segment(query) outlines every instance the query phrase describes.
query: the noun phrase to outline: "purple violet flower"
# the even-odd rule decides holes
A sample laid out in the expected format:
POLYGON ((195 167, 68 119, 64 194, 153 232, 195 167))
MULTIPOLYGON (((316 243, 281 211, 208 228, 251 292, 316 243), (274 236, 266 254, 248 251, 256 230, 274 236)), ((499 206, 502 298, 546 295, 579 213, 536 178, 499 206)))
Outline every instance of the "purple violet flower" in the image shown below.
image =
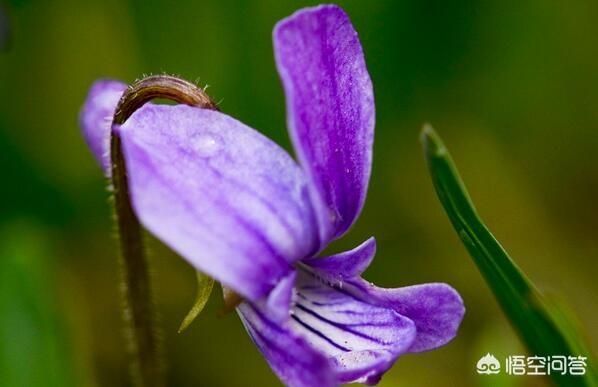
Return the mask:
MULTIPOLYGON (((276 62, 286 96, 289 130, 299 161, 298 165, 283 149, 250 127, 222 113, 193 107, 147 104, 135 112, 122 126, 113 128, 121 137, 133 207, 143 225, 197 268, 246 298, 237 310, 247 330, 279 378, 291 386, 331 386, 351 382, 376 383, 401 354, 432 350, 447 343, 455 336, 465 310, 459 294, 447 284, 433 283, 393 289, 379 289, 360 277, 375 256, 375 241, 372 237, 353 250, 322 258, 314 258, 333 240, 345 234, 357 218, 364 203, 371 169, 374 128, 374 103, 372 86, 358 37, 346 13, 336 5, 324 5, 299 11, 278 23, 273 31, 276 62)), ((110 120, 125 84, 103 80, 93 85, 80 117, 86 140, 102 166, 106 169, 110 120)))

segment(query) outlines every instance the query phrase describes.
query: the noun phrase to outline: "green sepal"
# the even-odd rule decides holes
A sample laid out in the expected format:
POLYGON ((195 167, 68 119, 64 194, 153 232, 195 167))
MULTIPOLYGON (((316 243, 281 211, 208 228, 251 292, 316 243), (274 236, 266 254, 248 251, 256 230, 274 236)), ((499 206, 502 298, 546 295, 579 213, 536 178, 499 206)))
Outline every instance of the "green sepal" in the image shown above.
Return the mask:
POLYGON ((212 292, 214 283, 214 279, 198 271, 197 272, 197 293, 196 298, 194 304, 188 313, 183 320, 179 328, 178 332, 180 333, 188 328, 188 327, 203 310, 212 292))

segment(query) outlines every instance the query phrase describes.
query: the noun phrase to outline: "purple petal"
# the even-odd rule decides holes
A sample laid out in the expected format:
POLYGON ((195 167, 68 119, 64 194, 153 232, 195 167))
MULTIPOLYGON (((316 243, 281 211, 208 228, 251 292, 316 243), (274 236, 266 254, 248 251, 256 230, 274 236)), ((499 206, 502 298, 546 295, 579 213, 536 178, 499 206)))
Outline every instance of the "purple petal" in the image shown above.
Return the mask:
POLYGON ((431 283, 391 289, 379 288, 361 278, 361 274, 370 264, 375 253, 375 241, 372 237, 354 250, 324 258, 314 258, 301 261, 310 272, 328 282, 329 285, 340 289, 368 303, 391 309, 413 321, 417 329, 417 337, 408 352, 419 352, 433 349, 442 346, 455 337, 463 317, 465 310, 462 299, 454 289, 448 285, 440 283, 431 283))
POLYGON ((86 100, 80 114, 80 125, 83 131, 84 138, 96 159, 104 171, 106 175, 110 175, 110 129, 115 109, 121 96, 128 86, 121 82, 113 80, 98 80, 91 87, 86 100))
MULTIPOLYGON (((316 352, 328 359, 328 373, 333 375, 334 385, 353 382, 376 383, 385 371, 390 368, 398 356, 408 350, 415 337, 415 327, 413 322, 392 310, 363 302, 339 289, 332 288, 310 273, 299 271, 296 283, 294 302, 291 311, 291 318, 285 323, 274 323, 275 319, 269 317, 269 309, 245 303, 238 308, 247 325, 253 325, 253 330, 248 329, 255 341, 266 336, 271 343, 285 342, 287 337, 301 337, 306 344, 302 354, 293 353, 288 356, 312 358, 316 352), (267 329, 254 327, 265 320, 269 321, 267 329), (256 323, 255 309, 261 313, 261 319, 256 323)), ((291 369, 302 366, 300 360, 297 366, 291 363, 281 365, 278 359, 270 357, 270 348, 262 342, 258 345, 275 371, 279 376, 285 372, 300 373, 291 369)), ((285 382, 294 385, 293 381, 281 377, 285 382)), ((321 374, 322 370, 318 368, 316 373, 321 374)))
POLYGON ((326 257, 318 258, 312 258, 301 261, 314 271, 317 275, 330 281, 338 281, 352 279, 359 276, 369 265, 373 259, 376 251, 376 240, 372 237, 353 250, 326 257))
POLYGON ((294 271, 279 282, 269 294, 266 303, 268 309, 277 322, 282 322, 286 320, 290 317, 290 311, 293 293, 296 277, 296 271, 294 271))
POLYGON ((310 387, 314 386, 329 387, 337 385, 332 368, 331 360, 311 346, 307 341, 283 324, 265 314, 263 309, 245 302, 237 308, 240 318, 253 341, 266 358, 274 372, 287 386, 296 387, 310 387))
POLYGON ((366 67, 363 53, 357 34, 345 12, 336 5, 325 5, 312 8, 306 8, 279 22, 274 29, 274 48, 277 66, 286 95, 288 123, 290 134, 301 164, 307 171, 312 184, 312 195, 322 203, 318 209, 324 239, 341 236, 352 224, 361 210, 365 199, 371 167, 375 115, 372 85, 366 67))
POLYGON ((434 349, 446 344, 455 337, 465 312, 463 301, 458 293, 449 285, 441 283, 430 283, 392 289, 379 288, 360 278, 342 284, 344 289, 358 298, 386 308, 391 308, 400 314, 406 316, 415 323, 417 330, 417 336, 408 352, 420 352, 434 349))
POLYGON ((389 308, 384 308, 361 301, 339 288, 334 288, 323 283, 316 277, 306 272, 300 272, 297 281, 297 299, 292 311, 292 326, 295 331, 301 334, 315 347, 324 352, 334 360, 339 379, 341 383, 356 382, 377 382, 383 373, 393 364, 397 357, 408 350, 415 337, 416 332, 413 322, 389 308))
POLYGON ((132 204, 143 225, 197 268, 213 277, 247 298, 254 300, 264 295, 293 270, 291 264, 319 248, 318 229, 303 172, 285 151, 254 130, 221 113, 187 106, 146 105, 135 113, 119 128, 127 167, 132 204))

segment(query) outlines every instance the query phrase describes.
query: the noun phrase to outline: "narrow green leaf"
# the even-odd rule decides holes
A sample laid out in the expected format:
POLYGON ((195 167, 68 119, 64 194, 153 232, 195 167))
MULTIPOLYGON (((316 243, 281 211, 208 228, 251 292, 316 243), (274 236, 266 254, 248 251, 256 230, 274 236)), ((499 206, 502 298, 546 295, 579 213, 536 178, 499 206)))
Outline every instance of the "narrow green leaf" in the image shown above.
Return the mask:
POLYGON ((503 310, 531 354, 539 356, 550 356, 559 355, 588 357, 585 377, 554 374, 550 375, 559 386, 598 386, 594 362, 587 345, 583 341, 576 329, 562 309, 548 303, 510 257, 484 224, 478 215, 448 151, 440 138, 429 125, 425 125, 421 134, 421 138, 428 167, 437 194, 452 224, 503 310))
POLYGON ((194 304, 191 309, 183 320, 179 328, 178 332, 180 333, 186 329, 195 319, 201 312, 205 306, 211 294, 213 287, 214 283, 214 279, 198 271, 197 272, 197 295, 194 304))

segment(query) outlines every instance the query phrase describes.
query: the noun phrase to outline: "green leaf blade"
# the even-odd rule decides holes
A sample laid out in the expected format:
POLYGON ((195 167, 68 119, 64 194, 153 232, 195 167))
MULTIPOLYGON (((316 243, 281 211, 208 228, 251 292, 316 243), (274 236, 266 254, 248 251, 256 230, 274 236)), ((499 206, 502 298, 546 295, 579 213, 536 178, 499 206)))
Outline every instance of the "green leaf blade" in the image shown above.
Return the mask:
POLYGON ((429 125, 425 125, 421 134, 421 138, 428 167, 437 194, 455 230, 516 331, 531 353, 535 355, 546 356, 558 355, 575 356, 581 355, 588 357, 586 373, 584 377, 555 374, 550 375, 558 385, 569 386, 598 386, 594 363, 587 345, 581 341, 580 337, 558 311, 548 305, 532 283, 515 263, 485 225, 479 216, 462 181, 447 149, 438 135, 429 125))

